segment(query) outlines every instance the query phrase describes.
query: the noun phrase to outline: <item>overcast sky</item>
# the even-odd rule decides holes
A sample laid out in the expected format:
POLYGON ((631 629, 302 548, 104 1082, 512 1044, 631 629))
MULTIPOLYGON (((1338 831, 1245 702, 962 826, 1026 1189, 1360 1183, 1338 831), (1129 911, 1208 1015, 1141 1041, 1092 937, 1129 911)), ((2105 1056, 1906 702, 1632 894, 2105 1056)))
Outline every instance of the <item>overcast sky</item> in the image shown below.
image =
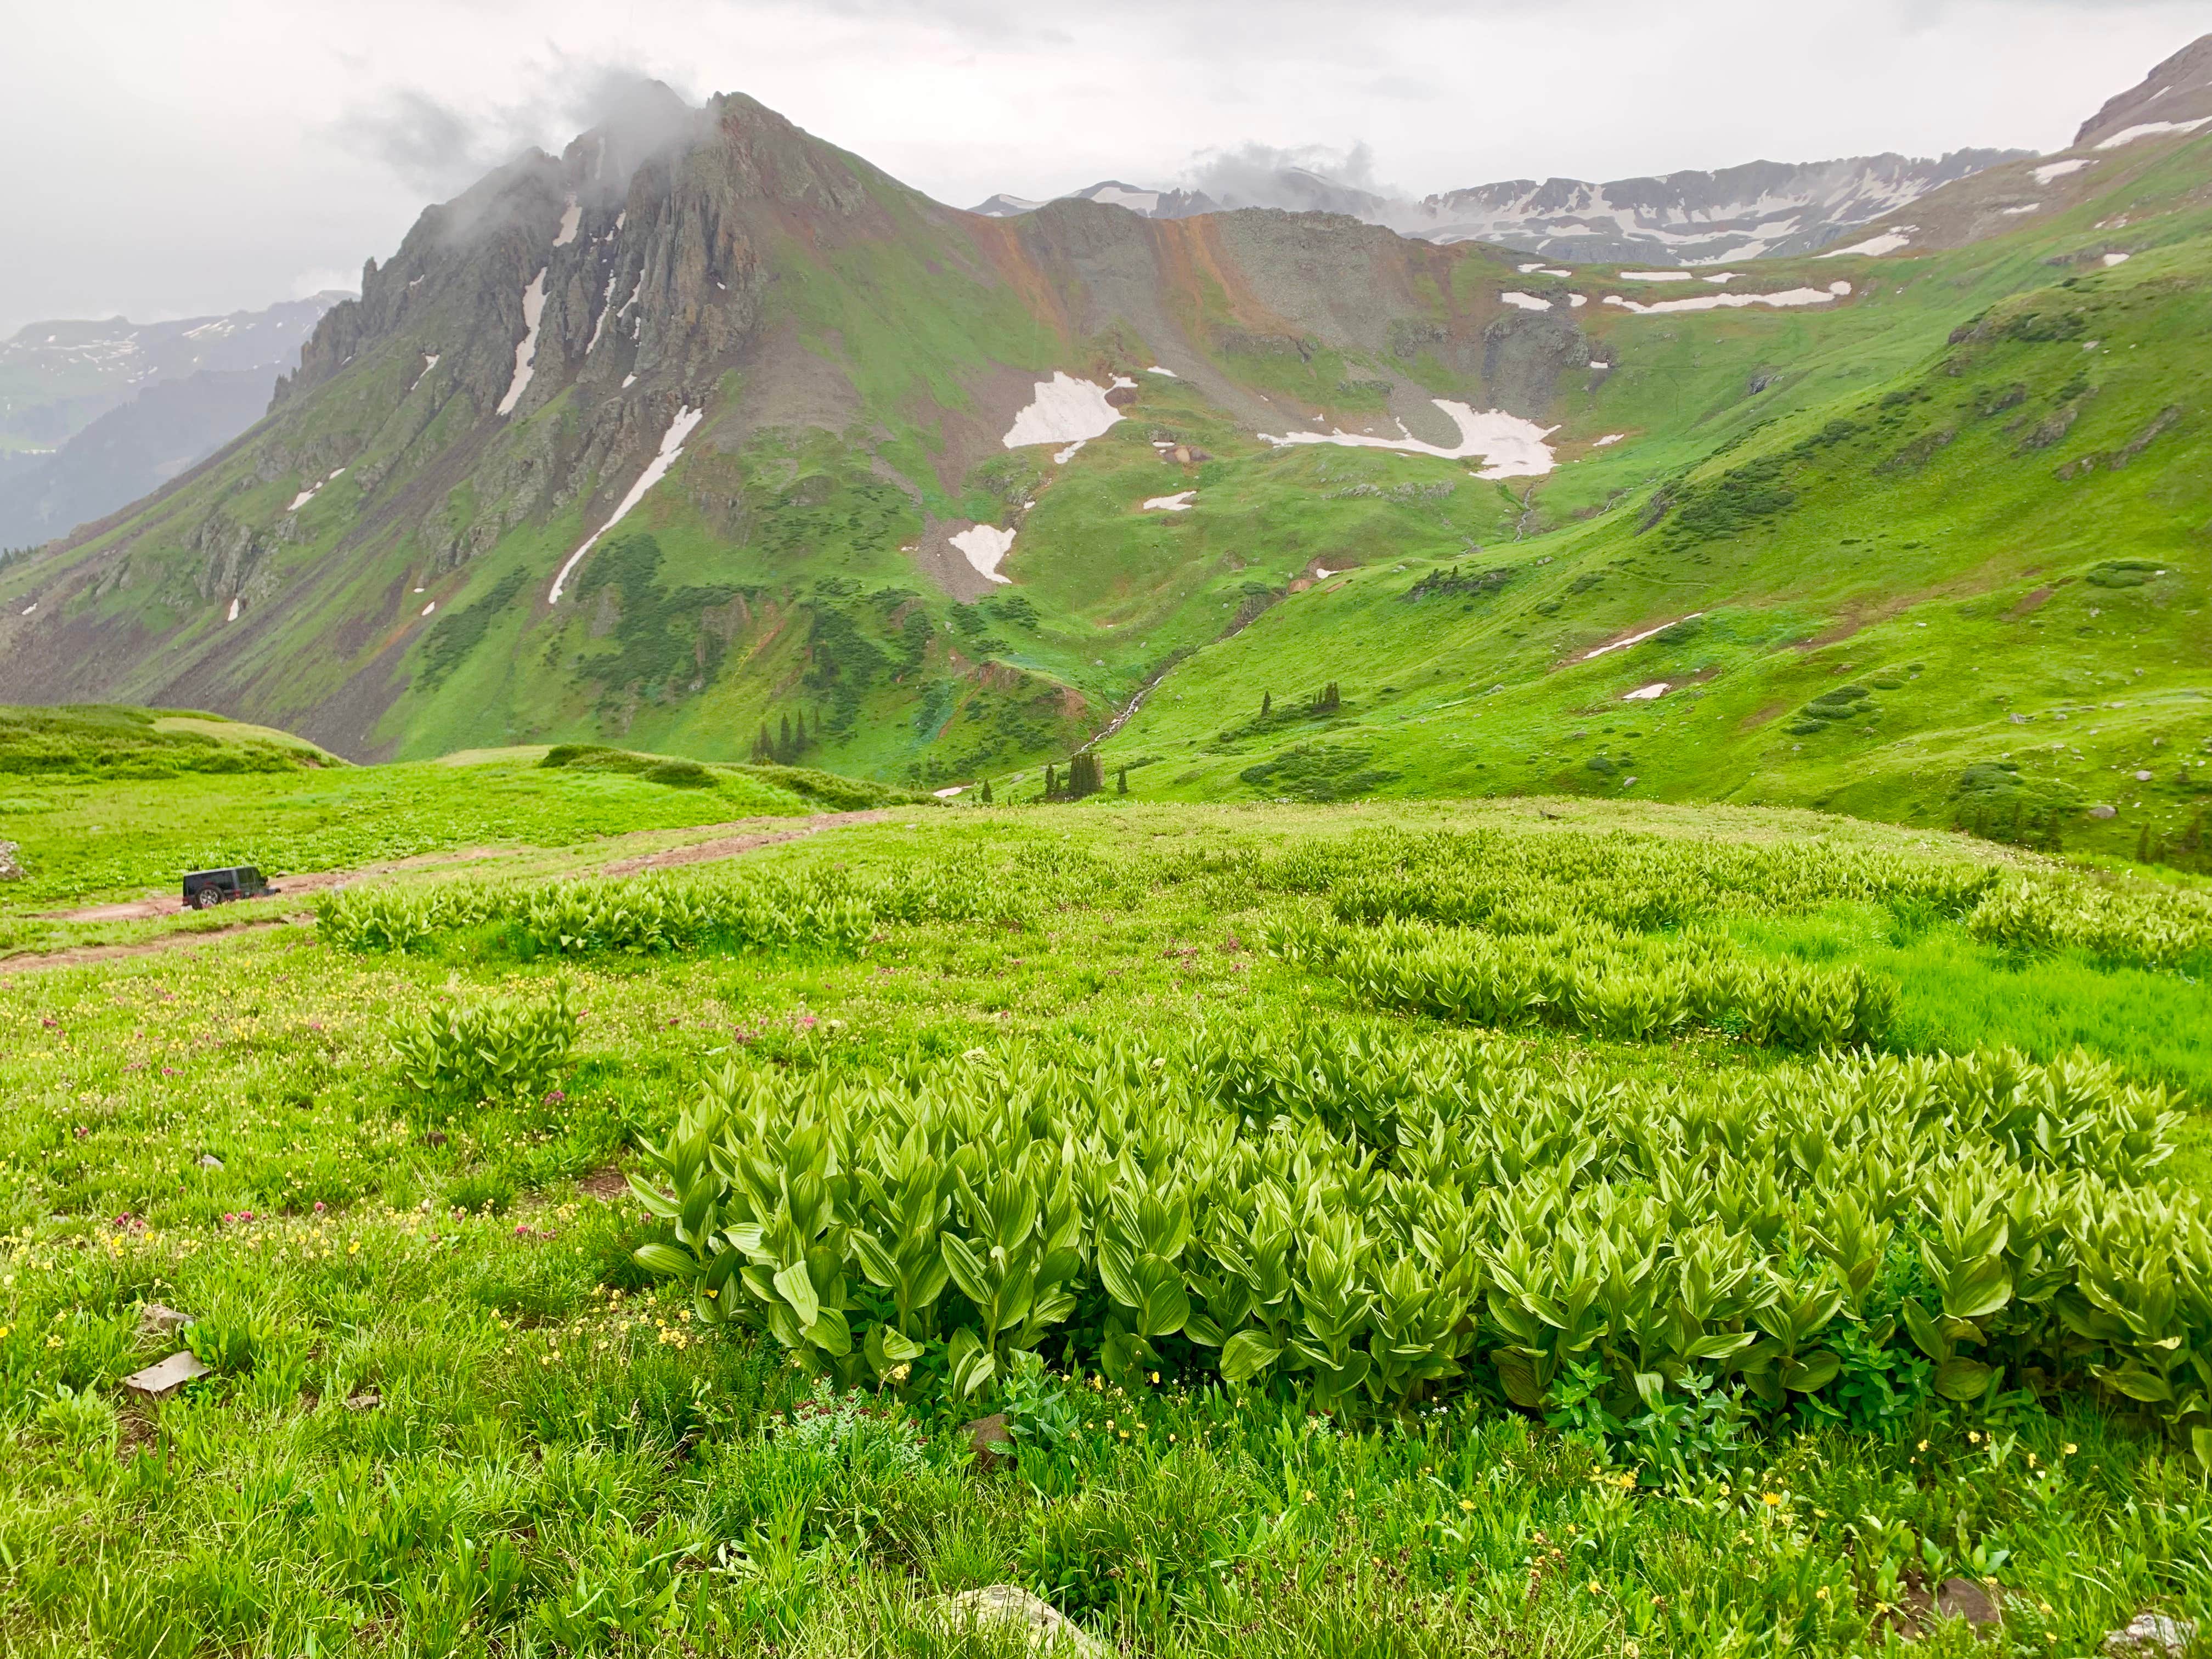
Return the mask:
POLYGON ((1623 176, 1893 150, 1930 155, 1969 145, 2060 149, 2094 107, 2212 26, 2208 0, 1851 0, 1831 5, 1718 0, 1117 0, 1057 7, 1024 0, 106 0, 106 4, 14 5, 0 27, 0 141, 13 161, 0 175, 0 336, 33 319, 125 314, 142 320, 259 306, 327 286, 355 287, 362 258, 390 252, 419 210, 529 142, 558 149, 611 76, 654 75, 690 95, 740 89, 940 199, 966 207, 996 191, 1042 198, 1110 177, 1150 185, 1188 176, 1204 155, 1250 145, 1353 153, 1368 184, 1420 193, 1510 178, 1623 176))

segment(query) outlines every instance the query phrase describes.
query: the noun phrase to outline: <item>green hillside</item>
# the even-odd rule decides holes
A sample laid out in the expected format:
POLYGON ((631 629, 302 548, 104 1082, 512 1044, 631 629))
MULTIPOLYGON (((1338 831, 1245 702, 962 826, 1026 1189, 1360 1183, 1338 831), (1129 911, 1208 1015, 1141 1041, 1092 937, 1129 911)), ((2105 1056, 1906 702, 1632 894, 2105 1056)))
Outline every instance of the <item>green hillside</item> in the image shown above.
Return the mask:
POLYGON ((1030 775, 1114 726, 1102 753, 1148 796, 1206 800, 1559 790, 1811 805, 2084 848, 2200 856, 2210 497, 2204 414, 2212 138, 2165 135, 1973 174, 1900 212, 1893 249, 1675 274, 1543 268, 1492 247, 1417 244, 1345 219, 1251 211, 1160 222, 1079 201, 1003 222, 947 210, 740 97, 696 112, 688 149, 641 158, 620 189, 594 185, 583 160, 607 134, 507 169, 424 221, 324 328, 257 433, 121 525, 0 568, 0 695, 191 702, 289 727, 355 759, 579 741, 743 763, 793 721, 808 764, 920 788, 1030 775), (1061 376, 1115 419, 1084 442, 1014 441, 1061 376), (990 574, 953 544, 975 526, 1012 543, 990 574), (1470 452, 1443 399, 1511 429, 1470 452), (1313 719, 1303 705, 1334 681, 1340 703, 1313 719))

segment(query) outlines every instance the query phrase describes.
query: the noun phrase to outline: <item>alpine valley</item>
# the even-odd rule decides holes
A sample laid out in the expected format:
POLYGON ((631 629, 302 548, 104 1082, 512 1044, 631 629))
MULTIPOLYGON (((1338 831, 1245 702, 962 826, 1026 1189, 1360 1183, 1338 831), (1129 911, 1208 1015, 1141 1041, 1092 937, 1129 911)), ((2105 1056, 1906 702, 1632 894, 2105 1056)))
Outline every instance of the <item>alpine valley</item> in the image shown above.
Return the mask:
POLYGON ((572 740, 736 761, 770 746, 829 770, 937 790, 1033 774, 1086 746, 1151 799, 1224 800, 1562 793, 1793 805, 2113 852, 2191 834, 2212 787, 2212 36, 2092 116, 2064 153, 1767 168, 1612 185, 1496 185, 1431 198, 1419 224, 1383 211, 1199 210, 1124 187, 971 213, 937 204, 744 97, 650 97, 551 156, 532 153, 435 208, 321 320, 260 422, 140 501, 0 565, 0 702, 118 702, 222 710, 365 760, 572 740))

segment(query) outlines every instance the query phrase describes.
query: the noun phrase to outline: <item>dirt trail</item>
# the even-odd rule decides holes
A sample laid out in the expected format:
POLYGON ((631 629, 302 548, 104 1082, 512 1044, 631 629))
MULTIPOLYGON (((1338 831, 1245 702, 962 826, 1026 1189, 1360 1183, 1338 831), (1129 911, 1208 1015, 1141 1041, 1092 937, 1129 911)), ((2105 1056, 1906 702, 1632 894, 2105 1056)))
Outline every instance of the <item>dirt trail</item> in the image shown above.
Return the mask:
MULTIPOLYGON (((313 919, 307 914, 272 915, 270 901, 283 902, 377 876, 524 856, 547 848, 476 848, 422 856, 350 870, 283 875, 268 898, 235 902, 261 913, 226 926, 125 944, 84 946, 0 958, 0 975, 32 969, 71 966, 112 959, 190 949, 204 942, 285 925, 306 925, 313 919)), ((754 818, 702 826, 684 831, 643 830, 620 838, 624 841, 680 833, 709 837, 651 853, 613 860, 575 874, 620 877, 738 856, 759 848, 795 841, 835 828, 884 821, 894 815, 890 808, 817 814, 802 821, 786 817, 754 818)), ((39 913, 40 919, 86 922, 155 919, 183 912, 180 897, 161 896, 64 912, 39 913)))

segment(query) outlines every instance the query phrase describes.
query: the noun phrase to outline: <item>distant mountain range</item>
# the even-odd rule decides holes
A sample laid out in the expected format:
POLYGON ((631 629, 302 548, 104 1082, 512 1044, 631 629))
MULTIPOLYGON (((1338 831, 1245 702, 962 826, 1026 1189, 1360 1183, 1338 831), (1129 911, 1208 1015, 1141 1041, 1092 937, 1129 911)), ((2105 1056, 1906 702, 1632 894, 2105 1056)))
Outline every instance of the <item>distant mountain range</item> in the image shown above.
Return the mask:
MULTIPOLYGON (((788 717, 814 764, 934 790, 1030 777, 1089 744, 1146 798, 1233 801, 1525 793, 1794 803, 1917 824, 2064 825, 2067 848, 2120 854, 2212 815, 2212 40, 2169 58, 2055 156, 1872 160, 1605 184, 1501 185, 1395 207, 1310 172, 1286 175, 1278 198, 1328 212, 1254 210, 1118 183, 997 216, 943 205, 738 94, 694 106, 665 89, 551 155, 528 153, 422 217, 320 321, 248 430, 139 501, 0 563, 0 702, 124 702, 210 709, 295 730, 350 758, 575 740, 740 760, 788 717)), ((0 366, 55 363, 52 389, 155 425, 167 391, 212 386, 220 326, 191 325, 191 374, 149 386, 158 341, 91 325, 18 337, 0 366)))
POLYGON ((0 345, 0 547, 36 544, 136 500, 209 456, 264 413, 277 376, 292 367, 322 315, 349 293, 329 291, 258 310, 137 325, 123 319, 33 322, 0 345))
MULTIPOLYGON (((1599 183, 1568 179, 1504 181, 1411 199, 1389 198, 1303 167, 1281 167, 1228 200, 1183 189, 1148 189, 1111 179, 1071 193, 1072 198, 1121 207, 1148 218, 1173 219, 1246 207, 1341 213, 1421 240, 1443 243, 1480 240, 1568 263, 1659 262, 1673 265, 1712 264, 1816 252, 1853 230, 1959 179, 2031 153, 2019 150, 1962 149, 1933 161, 1893 154, 1806 164, 1757 161, 1717 172, 1686 172, 1599 183)), ((1044 204, 1000 193, 972 210, 995 218, 1031 213, 1044 204)))

